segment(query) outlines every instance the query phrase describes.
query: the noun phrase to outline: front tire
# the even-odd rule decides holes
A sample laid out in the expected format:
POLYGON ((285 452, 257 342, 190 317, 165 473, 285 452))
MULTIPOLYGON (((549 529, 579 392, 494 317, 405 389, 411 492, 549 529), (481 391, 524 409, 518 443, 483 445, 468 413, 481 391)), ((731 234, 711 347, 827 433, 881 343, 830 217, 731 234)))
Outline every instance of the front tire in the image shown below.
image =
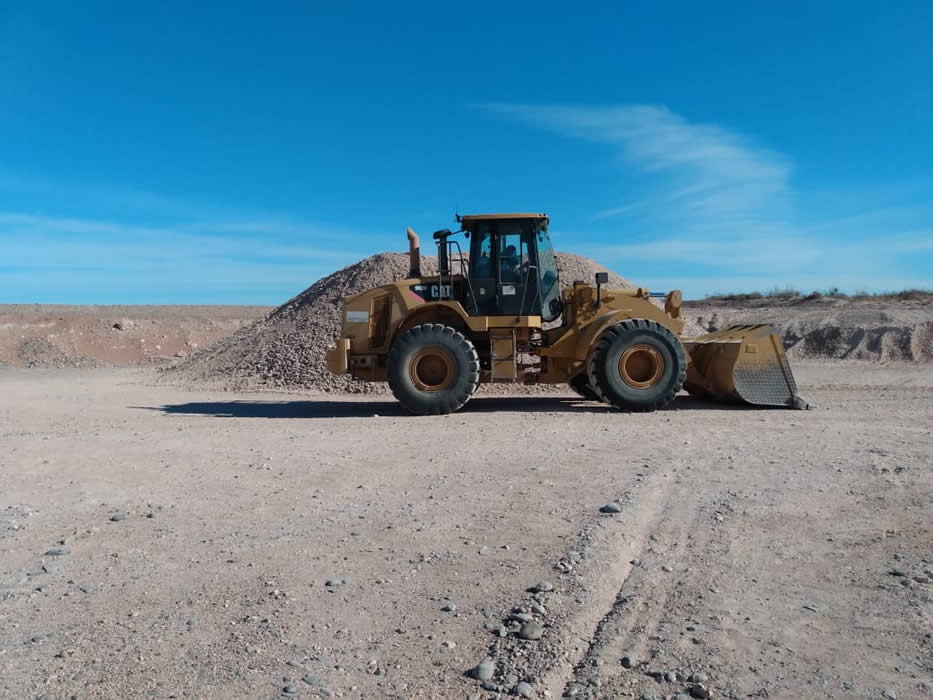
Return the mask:
POLYGON ((683 346, 673 333, 661 324, 644 319, 630 319, 621 322, 607 330, 590 353, 587 363, 587 377, 595 392, 617 408, 629 411, 652 411, 667 406, 682 387, 686 373, 686 362, 683 346))
POLYGON ((400 335, 393 344, 388 356, 387 369, 388 382, 396 399, 411 413, 419 415, 432 415, 453 413, 466 404, 478 386, 480 366, 477 352, 472 342, 454 328, 441 324, 423 324, 411 328, 400 335))

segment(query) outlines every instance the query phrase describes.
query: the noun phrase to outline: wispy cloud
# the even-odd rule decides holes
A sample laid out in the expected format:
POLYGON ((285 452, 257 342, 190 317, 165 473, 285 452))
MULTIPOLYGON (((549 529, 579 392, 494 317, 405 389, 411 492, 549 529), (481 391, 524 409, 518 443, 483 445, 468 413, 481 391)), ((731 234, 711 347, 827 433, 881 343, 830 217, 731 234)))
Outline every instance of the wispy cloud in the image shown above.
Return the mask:
POLYGON ((358 255, 341 247, 308 243, 318 237, 312 229, 285 228, 295 237, 276 235, 282 233, 235 222, 184 226, 148 226, 122 223, 118 221, 34 215, 17 212, 0 212, 0 288, 3 302, 136 302, 196 303, 213 301, 272 304, 282 301, 329 272, 353 261, 358 255))
POLYGON ((850 282, 864 288, 888 288, 911 279, 923 284, 933 276, 929 259, 922 269, 916 256, 928 256, 932 249, 930 232, 907 225, 909 213, 926 226, 933 222, 929 208, 918 217, 917 205, 865 208, 853 216, 838 217, 832 222, 801 225, 792 178, 794 168, 790 158, 722 125, 693 122, 663 106, 629 105, 612 107, 554 106, 492 103, 474 106, 491 114, 586 143, 606 145, 602 158, 620 165, 619 199, 588 217, 603 230, 567 237, 577 241, 602 241, 582 247, 585 251, 640 282, 658 286, 670 284, 669 269, 692 272, 684 281, 686 291, 705 292, 710 288, 698 280, 715 280, 727 291, 730 277, 737 286, 760 288, 823 279, 822 287, 850 282))
POLYGON ((149 192, 119 185, 84 183, 68 183, 0 169, 0 302, 35 301, 62 302, 135 302, 196 303, 213 301, 276 304, 323 276, 371 251, 383 238, 377 233, 363 232, 340 225, 311 223, 291 214, 149 192))
MULTIPOLYGON (((676 205, 676 211, 697 226, 712 224, 719 226, 743 223, 761 216, 762 209, 783 203, 789 193, 790 161, 781 154, 757 145, 739 134, 717 125, 690 122, 664 106, 636 105, 596 108, 592 107, 540 106, 495 103, 480 106, 487 111, 578 139, 610 145, 626 164, 656 178, 650 200, 658 207, 676 205)), ((624 214, 643 204, 626 202, 595 214, 598 219, 624 214)))

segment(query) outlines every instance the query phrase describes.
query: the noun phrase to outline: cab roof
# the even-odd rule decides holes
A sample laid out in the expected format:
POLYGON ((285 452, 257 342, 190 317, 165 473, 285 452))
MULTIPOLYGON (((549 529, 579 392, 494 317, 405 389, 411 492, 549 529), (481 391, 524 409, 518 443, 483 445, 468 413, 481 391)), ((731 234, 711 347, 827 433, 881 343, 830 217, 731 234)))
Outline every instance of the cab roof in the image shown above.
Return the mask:
POLYGON ((494 214, 458 215, 458 221, 464 229, 468 229, 470 224, 474 222, 497 220, 526 220, 543 221, 548 224, 548 216, 544 213, 499 213, 494 214))

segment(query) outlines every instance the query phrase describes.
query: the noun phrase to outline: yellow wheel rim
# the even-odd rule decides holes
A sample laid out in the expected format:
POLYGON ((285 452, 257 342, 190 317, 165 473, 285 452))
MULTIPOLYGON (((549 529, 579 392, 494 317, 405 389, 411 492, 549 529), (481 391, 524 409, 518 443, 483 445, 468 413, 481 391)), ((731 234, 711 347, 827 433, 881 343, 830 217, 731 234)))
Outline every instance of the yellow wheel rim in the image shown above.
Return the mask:
POLYGON ((623 381, 629 386, 636 389, 645 389, 655 385, 660 381, 664 371, 664 359, 657 349, 647 344, 636 344, 626 349, 619 358, 619 373, 623 381))
POLYGON ((409 375, 414 385, 422 391, 433 392, 441 391, 451 385, 455 377, 454 369, 455 363, 452 354, 442 347, 436 346, 429 346, 416 352, 409 365, 409 375))

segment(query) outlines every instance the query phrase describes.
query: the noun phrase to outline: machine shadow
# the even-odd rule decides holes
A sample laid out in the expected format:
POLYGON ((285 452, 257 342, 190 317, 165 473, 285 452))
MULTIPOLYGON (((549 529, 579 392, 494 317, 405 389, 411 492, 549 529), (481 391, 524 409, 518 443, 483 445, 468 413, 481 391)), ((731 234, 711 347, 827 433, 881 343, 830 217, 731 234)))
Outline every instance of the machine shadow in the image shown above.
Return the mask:
MULTIPOLYGON (((221 418, 307 419, 322 418, 406 417, 410 415, 395 400, 377 401, 338 401, 323 399, 319 400, 294 400, 272 401, 242 400, 194 402, 156 406, 131 406, 135 409, 159 411, 165 414, 184 415, 200 415, 221 418)), ((556 412, 575 413, 613 413, 613 409, 604 404, 567 397, 537 396, 476 396, 459 413, 484 413, 507 412, 538 413, 556 412)), ((710 410, 730 410, 736 407, 711 402, 688 396, 678 396, 665 410, 695 409, 700 408, 710 410)))

